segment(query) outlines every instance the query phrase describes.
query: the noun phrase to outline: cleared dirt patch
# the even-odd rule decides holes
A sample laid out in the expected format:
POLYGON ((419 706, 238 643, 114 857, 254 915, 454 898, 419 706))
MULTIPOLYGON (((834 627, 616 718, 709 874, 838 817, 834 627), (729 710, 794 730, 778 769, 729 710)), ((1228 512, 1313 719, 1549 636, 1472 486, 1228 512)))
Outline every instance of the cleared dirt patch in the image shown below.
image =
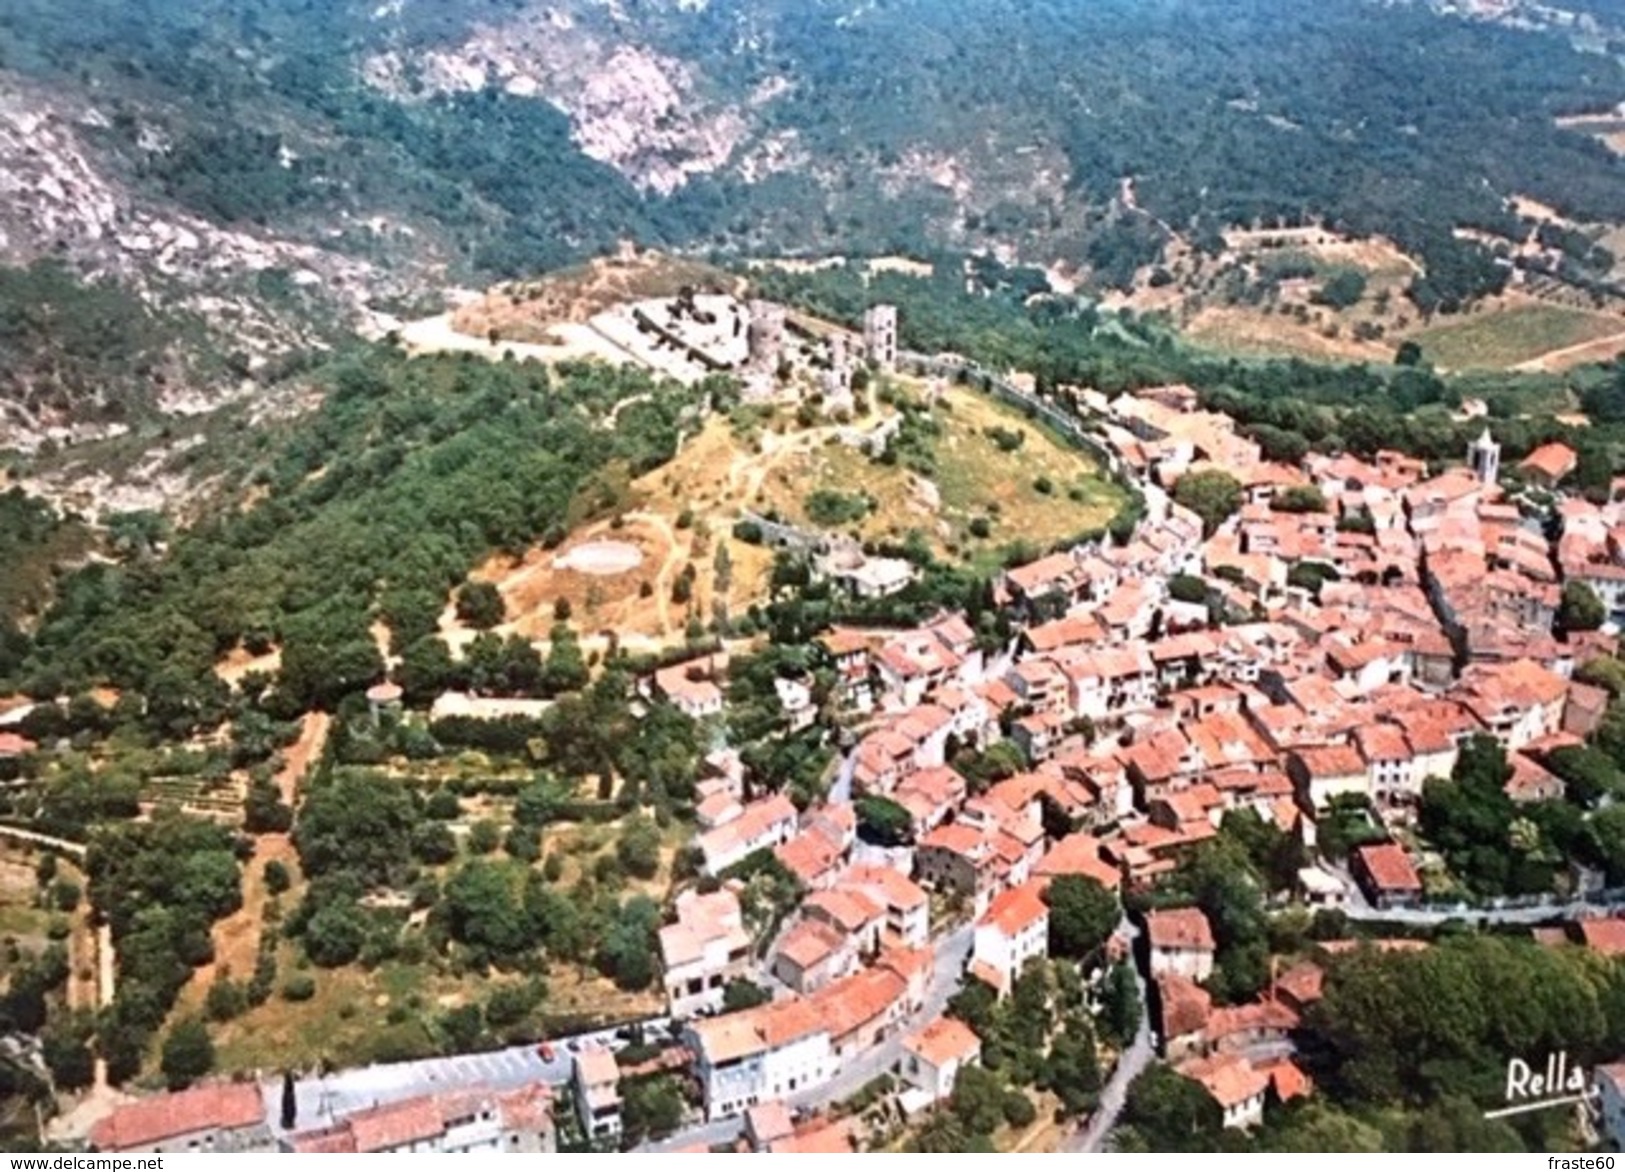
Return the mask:
POLYGON ((685 286, 701 290, 734 291, 740 284, 739 279, 703 263, 676 259, 656 252, 603 258, 529 282, 514 282, 494 288, 486 295, 459 308, 449 319, 450 327, 461 334, 486 340, 494 329, 503 340, 552 346, 568 341, 574 335, 558 328, 563 324, 583 324, 597 314, 624 302, 676 296, 685 286))
POLYGON ((280 668, 281 650, 274 647, 265 653, 255 656, 239 645, 215 664, 215 674, 227 685, 235 688, 248 673, 257 672, 274 676, 280 668))
POLYGON ((594 576, 613 576, 630 572, 642 564, 645 556, 635 544, 619 541, 600 540, 582 544, 553 560, 553 569, 571 571, 594 576))

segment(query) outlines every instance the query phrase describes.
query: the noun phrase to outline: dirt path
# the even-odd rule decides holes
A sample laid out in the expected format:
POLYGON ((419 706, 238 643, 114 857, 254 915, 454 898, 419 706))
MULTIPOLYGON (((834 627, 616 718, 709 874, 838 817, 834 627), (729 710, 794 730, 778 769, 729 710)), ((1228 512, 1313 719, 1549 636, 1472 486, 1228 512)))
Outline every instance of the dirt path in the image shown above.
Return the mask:
POLYGON ((664 637, 672 635, 672 626, 670 618, 670 593, 676 565, 683 553, 673 526, 667 518, 660 514, 647 512, 626 513, 626 519, 646 524, 659 531, 666 544, 667 553, 656 575, 654 587, 660 633, 664 637))
POLYGON ((1625 348, 1625 331, 1550 351, 1510 367, 1514 372, 1545 373, 1555 373, 1585 362, 1605 361, 1613 358, 1618 351, 1625 348))
POLYGON ((325 712, 311 712, 304 716, 300 736, 284 755, 284 766, 275 779, 285 804, 296 807, 298 786, 305 776, 311 764, 320 754, 325 745, 332 718, 325 712))
MULTIPOLYGON (((263 926, 264 905, 269 895, 264 882, 264 866, 272 860, 280 862, 293 874, 298 874, 297 853, 287 833, 269 833, 255 837, 253 854, 244 866, 242 906, 234 913, 215 923, 211 932, 215 958, 210 963, 195 969, 177 1004, 190 1008, 199 1007, 217 975, 228 973, 233 979, 244 980, 252 975, 263 926)), ((277 773, 276 782, 283 802, 296 809, 299 788, 325 745, 331 724, 331 716, 320 711, 305 714, 299 738, 285 751, 283 768, 277 773)))

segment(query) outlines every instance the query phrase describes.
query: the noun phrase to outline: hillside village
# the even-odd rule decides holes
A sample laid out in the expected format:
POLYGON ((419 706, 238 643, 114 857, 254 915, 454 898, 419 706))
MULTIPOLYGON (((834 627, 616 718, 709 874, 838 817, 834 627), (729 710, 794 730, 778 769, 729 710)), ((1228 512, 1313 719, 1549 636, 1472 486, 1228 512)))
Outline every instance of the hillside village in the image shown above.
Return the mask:
MULTIPOLYGON (((1492 759, 1513 809, 1565 800, 1565 759, 1599 729, 1612 697, 1584 667, 1614 653, 1611 625, 1625 613, 1625 483, 1602 505, 1563 492, 1576 454, 1552 443, 1505 470, 1491 429, 1443 471, 1394 452, 1273 463, 1223 415, 1201 409, 1190 389, 1171 385, 1113 398, 1076 390, 1084 435, 1143 498, 1143 516, 1126 539, 1076 544, 998 573, 991 596, 1010 633, 995 640, 951 610, 913 629, 832 628, 812 640, 832 688, 818 699, 806 680, 774 680, 783 727, 854 730, 825 797, 800 809, 786 794, 761 792, 735 745, 709 752, 694 809, 698 878, 677 895, 658 934, 669 1048, 636 1046, 603 1034, 516 1088, 432 1094, 378 1105, 307 1129, 274 1128, 275 1087, 206 1086, 120 1108, 90 1134, 98 1150, 550 1150, 559 1143, 548 1102, 581 1142, 616 1145, 634 1063, 681 1074, 692 1101, 671 1145, 832 1152, 895 1143, 955 1104, 954 1085, 982 1058, 992 1007, 1036 996, 1030 980, 1064 937, 1088 1013, 1143 999, 1145 1018, 1100 1052, 1112 1073, 1087 1091, 1056 1143, 1099 1145, 1122 1106, 1122 1088, 1149 1063, 1165 1063, 1212 1099, 1226 1128, 1255 1128, 1270 1109, 1317 1093, 1295 1058, 1298 1030, 1321 993, 1325 958, 1359 946, 1351 927, 1502 915, 1575 922, 1537 932, 1609 954, 1625 951, 1625 919, 1607 919, 1604 871, 1572 862, 1519 899, 1475 897, 1453 851, 1427 839, 1420 816, 1431 779, 1461 778, 1464 761, 1492 759), (1275 918, 1301 909, 1337 931, 1267 963, 1267 980, 1231 981, 1223 972, 1249 942, 1178 890, 1192 855, 1244 823, 1270 833, 1286 866, 1255 899, 1275 918), (795 897, 766 928, 741 907, 747 884, 764 872, 789 877, 795 897), (1091 893, 1112 908, 1104 935, 1079 949, 1072 923, 1091 893)), ((703 723, 727 709, 726 655, 708 655, 651 672, 639 690, 703 723)), ((747 362, 771 385, 784 319, 753 304, 747 362)), ((894 316, 878 311, 861 346, 876 372, 930 361, 896 352, 894 316)), ((839 342, 827 393, 849 388, 852 369, 839 342)), ((400 689, 386 683, 368 694, 375 710, 399 705, 400 689)), ((35 747, 10 733, 0 748, 14 756, 35 747)), ((1425 941, 1394 937, 1379 947, 1427 948, 1425 941)))

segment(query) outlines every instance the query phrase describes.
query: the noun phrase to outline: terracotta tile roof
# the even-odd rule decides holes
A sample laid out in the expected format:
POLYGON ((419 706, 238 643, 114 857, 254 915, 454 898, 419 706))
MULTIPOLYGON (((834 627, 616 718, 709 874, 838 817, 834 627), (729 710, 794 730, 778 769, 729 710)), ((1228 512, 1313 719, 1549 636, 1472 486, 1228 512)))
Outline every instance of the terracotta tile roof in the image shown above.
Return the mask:
POLYGON ((918 844, 919 848, 937 848, 969 858, 980 859, 985 853, 984 836, 981 831, 961 823, 948 823, 935 828, 919 839, 918 844))
POLYGON ((1365 775, 1367 771, 1366 764, 1356 749, 1346 744, 1320 747, 1295 749, 1293 754, 1311 779, 1339 778, 1365 775))
POLYGON ((1180 908, 1147 912, 1146 925, 1151 946, 1155 949, 1213 951, 1216 947, 1210 925, 1204 913, 1197 907, 1180 908))
POLYGON ((760 1036, 769 1048, 778 1048, 825 1030, 823 1016, 810 1001, 792 998, 757 1008, 760 1036))
POLYGON ((1355 733, 1356 743, 1362 756, 1367 762, 1380 761, 1401 761, 1410 760, 1414 754, 1402 730, 1395 725, 1383 723, 1373 723, 1362 726, 1355 733))
POLYGON ((1188 978, 1172 972, 1157 977, 1157 984, 1161 1014, 1161 1033, 1166 1041, 1204 1032, 1212 1011, 1212 995, 1188 978))
POLYGON ((1512 773, 1505 786, 1505 791, 1512 800, 1519 803, 1560 799, 1566 791, 1562 780, 1524 753, 1513 753, 1509 760, 1512 773))
POLYGON ((872 636, 860 630, 841 628, 833 628, 828 632, 817 637, 815 641, 831 655, 837 658, 868 650, 872 636))
POLYGON ((1093 618, 1080 616, 1066 616, 1028 629, 1025 633, 1026 642, 1037 652, 1042 653, 1069 646, 1080 646, 1103 642, 1106 637, 1106 630, 1093 618))
POLYGON ((884 1017, 902 1002, 907 991, 906 981, 890 969, 867 969, 835 982, 814 994, 808 1001, 808 1010, 816 1016, 820 1028, 827 1029, 832 1040, 840 1039, 884 1017))
POLYGON ((354 1133, 346 1121, 332 1125, 308 1130, 293 1134, 288 1141, 295 1154, 354 1154, 358 1152, 354 1133))
POLYGON ((1299 1026, 1299 1015, 1289 1007, 1279 1002, 1265 1000, 1237 1006, 1227 1006, 1216 1009, 1211 1014, 1205 1033, 1208 1039, 1215 1041, 1233 1034, 1257 1031, 1289 1032, 1299 1026))
POLYGON ((860 889, 843 887, 813 893, 803 903, 804 912, 815 913, 848 934, 856 933, 885 915, 884 908, 860 889))
POLYGON ((1378 889, 1385 892, 1416 892, 1422 889, 1420 877, 1403 848, 1393 842, 1361 846, 1355 849, 1355 854, 1378 889))
POLYGON ((95 1149, 106 1152, 116 1152, 147 1147, 170 1138, 207 1130, 241 1130, 264 1124, 266 1113, 259 1087, 252 1083, 225 1083, 201 1086, 182 1091, 145 1098, 117 1108, 92 1128, 89 1138, 95 1149))
POLYGON ((33 752, 37 747, 35 742, 18 734, 7 732, 0 732, 0 757, 11 757, 33 752))
POLYGON ((836 929, 819 920, 802 920, 789 929, 780 942, 776 951, 805 972, 824 962, 842 947, 845 939, 836 929))
POLYGON ((1252 1066, 1245 1058, 1234 1055, 1223 1055, 1186 1062, 1177 1068, 1179 1073, 1200 1083, 1208 1093, 1222 1108, 1231 1109, 1263 1094, 1270 1084, 1270 1077, 1252 1066))
POLYGON ((737 896, 726 888, 709 894, 687 893, 677 901, 678 922, 664 927, 658 932, 664 966, 672 968, 702 959, 709 944, 718 944, 728 951, 748 946, 752 937, 745 929, 737 896))
POLYGON ((967 974, 988 986, 1001 994, 1008 991, 1006 976, 1004 972, 985 960, 977 959, 972 959, 967 969, 967 974))
POLYGON ((1030 595, 1057 587, 1071 580, 1078 571, 1077 565, 1070 553, 1056 553, 1027 564, 1005 571, 1007 580, 1025 594, 1030 595))
POLYGON ((906 911, 926 905, 929 897, 923 889, 900 871, 884 866, 869 864, 857 864, 847 869, 841 877, 841 885, 860 892, 890 908, 906 911))
POLYGON ((995 927, 1005 936, 1012 938, 1041 920, 1048 920, 1048 907, 1039 894, 1041 888, 1038 884, 1030 882, 1003 892, 993 900, 979 923, 995 927))
POLYGON ((938 1017, 917 1033, 906 1038, 902 1044, 905 1049, 937 1068, 951 1061, 973 1062, 979 1059, 981 1051, 981 1041, 970 1028, 958 1019, 947 1017, 938 1017))
POLYGON ((849 1121, 826 1122, 800 1131, 791 1137, 774 1142, 769 1149, 772 1154, 789 1153, 814 1154, 850 1154, 855 1150, 851 1136, 851 1125, 849 1121))
POLYGON ((1525 471, 1538 473, 1555 482, 1570 474, 1578 464, 1575 450, 1566 445, 1558 442, 1551 442, 1539 446, 1517 465, 1525 471))
POLYGON ((883 948, 875 960, 874 967, 889 970, 904 980, 906 984, 912 983, 915 979, 929 974, 933 967, 935 954, 931 944, 918 947, 891 946, 883 948))
POLYGON ((1291 1001, 1301 1009, 1319 1000, 1323 994, 1324 970, 1312 962, 1305 961, 1294 965, 1276 978, 1275 989, 1278 996, 1291 1001))
POLYGON ((774 848, 775 857, 807 886, 813 886, 822 877, 838 865, 840 854, 825 836, 814 831, 806 831, 774 848))
POLYGON ((445 1120, 440 1106, 432 1096, 422 1096, 362 1110, 346 1117, 343 1123, 351 1133, 356 1153, 377 1153, 431 1139, 445 1133, 445 1120))
POLYGON ((748 1108, 746 1115, 747 1127, 759 1145, 768 1145, 777 1140, 789 1137, 794 1133, 794 1124, 788 1107, 782 1100, 774 1100, 748 1108))
POLYGON ((587 1085, 592 1086, 619 1082, 620 1072, 613 1052, 604 1047, 592 1046, 582 1049, 575 1057, 575 1065, 582 1081, 587 1085))
POLYGON ((1313 1090, 1313 1082, 1291 1058, 1282 1058, 1257 1066, 1258 1070, 1267 1075, 1277 1100, 1283 1104, 1311 1094, 1313 1090))
POLYGON ((1035 874, 1042 876, 1077 875, 1092 879, 1111 890, 1117 890, 1121 883, 1121 875, 1118 869, 1101 858, 1101 840, 1082 831, 1063 838, 1039 860, 1034 869, 1035 874))
POLYGON ((1625 955, 1625 918, 1616 917, 1605 919, 1582 920, 1578 923, 1583 942, 1588 948, 1609 956, 1625 955))

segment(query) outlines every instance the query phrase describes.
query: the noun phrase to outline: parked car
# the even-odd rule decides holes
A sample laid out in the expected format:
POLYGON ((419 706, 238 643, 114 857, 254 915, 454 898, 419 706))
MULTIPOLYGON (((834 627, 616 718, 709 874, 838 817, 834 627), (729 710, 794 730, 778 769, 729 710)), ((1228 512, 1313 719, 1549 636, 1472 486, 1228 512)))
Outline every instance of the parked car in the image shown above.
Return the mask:
POLYGON ((545 1062, 550 1063, 554 1061, 556 1053, 553 1046, 549 1043, 545 1042, 538 1046, 537 1052, 539 1057, 545 1062))

